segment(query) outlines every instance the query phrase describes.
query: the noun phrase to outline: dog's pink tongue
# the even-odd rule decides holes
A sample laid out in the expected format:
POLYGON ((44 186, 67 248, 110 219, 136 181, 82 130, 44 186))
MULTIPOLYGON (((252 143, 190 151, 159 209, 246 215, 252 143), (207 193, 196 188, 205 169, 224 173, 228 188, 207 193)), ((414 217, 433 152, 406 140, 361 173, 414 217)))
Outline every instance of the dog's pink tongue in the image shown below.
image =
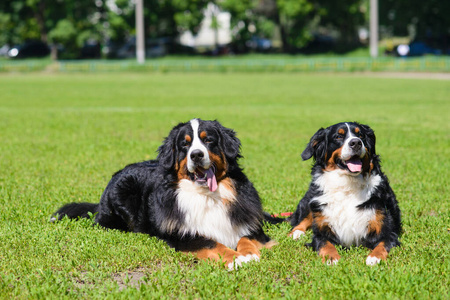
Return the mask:
POLYGON ((206 170, 207 179, 207 183, 210 191, 213 192, 217 189, 217 181, 214 173, 213 168, 208 168, 210 169, 206 170))
POLYGON ((347 166, 350 171, 353 172, 361 172, 362 168, 362 164, 361 160, 357 159, 351 159, 347 161, 346 162, 347 166))

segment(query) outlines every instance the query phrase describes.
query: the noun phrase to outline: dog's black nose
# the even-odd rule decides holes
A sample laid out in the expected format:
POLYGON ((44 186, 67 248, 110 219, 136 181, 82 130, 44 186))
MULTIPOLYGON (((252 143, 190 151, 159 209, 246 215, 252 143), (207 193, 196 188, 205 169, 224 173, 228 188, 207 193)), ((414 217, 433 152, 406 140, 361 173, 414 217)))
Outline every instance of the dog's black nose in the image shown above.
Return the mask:
POLYGON ((362 142, 361 140, 357 138, 354 138, 349 141, 349 147, 354 150, 356 151, 360 150, 362 146, 362 142))
POLYGON ((191 158, 193 162, 198 163, 203 159, 204 155, 203 151, 196 149, 191 152, 190 157, 191 158))

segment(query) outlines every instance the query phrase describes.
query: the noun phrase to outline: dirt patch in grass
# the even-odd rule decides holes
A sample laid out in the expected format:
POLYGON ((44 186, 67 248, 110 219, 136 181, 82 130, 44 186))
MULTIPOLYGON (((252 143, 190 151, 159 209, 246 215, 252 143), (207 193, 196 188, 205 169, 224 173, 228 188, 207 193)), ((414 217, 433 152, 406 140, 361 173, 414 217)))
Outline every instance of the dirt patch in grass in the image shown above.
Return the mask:
POLYGON ((113 274, 113 280, 117 282, 119 286, 119 290, 122 290, 128 287, 131 287, 139 289, 140 285, 144 283, 145 283, 145 277, 147 273, 148 275, 148 270, 147 270, 143 268, 139 268, 133 271, 124 272, 126 273, 113 274))

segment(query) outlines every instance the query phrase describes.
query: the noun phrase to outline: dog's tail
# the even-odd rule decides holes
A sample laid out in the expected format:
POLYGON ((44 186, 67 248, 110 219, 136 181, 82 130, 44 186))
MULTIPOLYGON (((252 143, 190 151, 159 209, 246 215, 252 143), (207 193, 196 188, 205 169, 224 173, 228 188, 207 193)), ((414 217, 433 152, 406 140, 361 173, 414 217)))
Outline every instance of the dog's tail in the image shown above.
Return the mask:
POLYGON ((271 215, 270 213, 264 212, 263 213, 264 221, 265 221, 271 224, 278 224, 284 222, 289 222, 290 218, 290 217, 292 213, 281 213, 280 215, 288 218, 281 218, 277 216, 279 215, 271 215))
POLYGON ((90 216, 98 212, 99 204, 89 203, 69 203, 60 208, 58 211, 53 214, 50 220, 52 222, 59 220, 66 216, 71 219, 74 219, 79 217, 84 218, 90 218, 90 216))

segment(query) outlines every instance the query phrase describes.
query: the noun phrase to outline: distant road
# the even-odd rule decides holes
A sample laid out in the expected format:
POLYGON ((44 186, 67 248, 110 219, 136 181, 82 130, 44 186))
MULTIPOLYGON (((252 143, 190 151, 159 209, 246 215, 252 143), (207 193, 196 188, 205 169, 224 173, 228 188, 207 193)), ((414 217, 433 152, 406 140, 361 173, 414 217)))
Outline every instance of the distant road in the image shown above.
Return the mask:
POLYGON ((450 73, 443 73, 421 72, 385 72, 381 71, 379 72, 366 72, 344 73, 350 75, 350 74, 358 76, 364 75, 374 77, 394 78, 411 79, 429 79, 446 80, 450 80, 450 73))

